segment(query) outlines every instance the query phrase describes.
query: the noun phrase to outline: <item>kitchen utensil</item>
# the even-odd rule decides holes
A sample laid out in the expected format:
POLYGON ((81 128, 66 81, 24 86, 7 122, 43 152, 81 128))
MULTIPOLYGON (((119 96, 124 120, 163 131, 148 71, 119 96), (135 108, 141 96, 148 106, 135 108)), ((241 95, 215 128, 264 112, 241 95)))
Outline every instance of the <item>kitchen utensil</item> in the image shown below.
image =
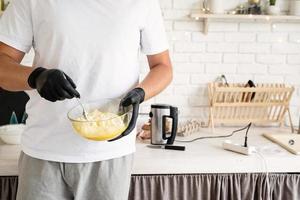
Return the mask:
POLYGON ((296 155, 300 155, 300 134, 282 133, 277 134, 279 133, 274 134, 270 133, 264 133, 263 136, 275 143, 276 143, 285 149, 292 153, 296 155))
POLYGON ((76 98, 77 102, 78 102, 82 109, 82 114, 86 120, 88 120, 87 113, 84 107, 79 98, 76 98))
POLYGON ((204 13, 208 13, 209 11, 208 0, 203 0, 202 6, 202 10, 204 13))
POLYGON ((149 148, 158 149, 163 149, 172 150, 185 151, 185 146, 181 146, 169 145, 148 145, 149 148))
POLYGON ((0 138, 7 144, 20 144, 21 138, 21 136, 24 130, 25 126, 25 124, 10 124, 12 125, 8 125, 0 126, 0 138))
POLYGON ((162 104, 155 104, 151 105, 151 111, 149 115, 151 119, 151 144, 156 145, 173 144, 176 136, 177 131, 178 119, 178 108, 170 105, 162 104), (168 120, 172 120, 172 126, 170 134, 170 136, 167 136, 167 124, 168 120))
POLYGON ((77 133, 83 137, 91 140, 100 141, 113 141, 121 138, 129 134, 135 127, 137 117, 138 113, 138 105, 134 105, 133 107, 125 107, 120 109, 120 99, 102 99, 94 102, 82 103, 87 113, 88 120, 82 119, 82 109, 81 105, 77 105, 68 112, 68 117, 71 122, 74 129, 77 133), (105 116, 101 119, 96 119, 92 116, 93 112, 105 116))
POLYGON ((110 140, 109 141, 111 142, 119 139, 131 133, 136 126, 137 119, 139 114, 139 103, 136 103, 129 107, 125 107, 121 105, 121 101, 119 98, 119 103, 118 114, 121 115, 124 113, 129 113, 132 115, 125 115, 124 117, 124 121, 129 121, 129 123, 128 127, 122 134, 117 137, 110 140))

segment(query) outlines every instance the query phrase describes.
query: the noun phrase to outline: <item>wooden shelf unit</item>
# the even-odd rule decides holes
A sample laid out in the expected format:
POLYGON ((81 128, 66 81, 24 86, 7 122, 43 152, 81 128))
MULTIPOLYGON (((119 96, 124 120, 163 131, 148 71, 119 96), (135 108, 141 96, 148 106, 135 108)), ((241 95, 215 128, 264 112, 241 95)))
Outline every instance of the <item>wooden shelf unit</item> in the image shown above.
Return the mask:
POLYGON ((241 15, 235 14, 237 15, 231 14, 209 14, 201 13, 197 12, 199 13, 194 13, 190 14, 190 18, 191 18, 197 21, 202 19, 204 24, 204 28, 203 30, 204 34, 208 33, 209 22, 214 20, 215 21, 223 21, 227 20, 234 21, 260 21, 271 22, 269 23, 276 21, 289 21, 300 22, 300 16, 282 15, 241 15))

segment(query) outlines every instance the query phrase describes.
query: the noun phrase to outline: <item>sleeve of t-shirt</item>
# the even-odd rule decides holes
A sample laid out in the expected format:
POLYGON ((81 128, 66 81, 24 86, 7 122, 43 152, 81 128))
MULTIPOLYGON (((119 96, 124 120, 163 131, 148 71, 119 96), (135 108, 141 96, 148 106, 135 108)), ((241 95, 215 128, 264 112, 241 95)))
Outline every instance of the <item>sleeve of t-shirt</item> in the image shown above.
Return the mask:
POLYGON ((146 15, 145 22, 140 32, 141 34, 141 39, 140 43, 142 52, 147 55, 152 55, 160 53, 168 49, 168 43, 166 38, 166 34, 161 9, 158 0, 147 0, 148 4, 146 5, 150 6, 147 9, 148 11, 146 15))
POLYGON ((0 41, 10 46, 23 52, 28 53, 32 46, 33 40, 32 20, 31 15, 30 2, 27 0, 12 0, 5 11, 0 19, 0 41))

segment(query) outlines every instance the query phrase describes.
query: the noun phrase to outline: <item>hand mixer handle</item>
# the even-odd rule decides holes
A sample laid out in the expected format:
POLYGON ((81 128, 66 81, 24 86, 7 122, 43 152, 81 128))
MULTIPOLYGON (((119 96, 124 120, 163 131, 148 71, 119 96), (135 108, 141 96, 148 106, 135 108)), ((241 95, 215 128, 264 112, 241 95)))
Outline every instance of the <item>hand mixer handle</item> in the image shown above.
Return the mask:
POLYGON ((167 144, 172 144, 174 143, 177 132, 178 116, 178 108, 176 107, 171 106, 170 109, 170 115, 168 116, 163 116, 163 139, 166 140, 167 140, 167 144), (172 125, 171 136, 167 137, 166 136, 166 130, 167 118, 171 118, 172 120, 172 125))
POLYGON ((168 138, 167 143, 168 144, 172 144, 174 143, 177 132, 178 116, 178 108, 176 107, 171 106, 170 109, 170 117, 171 117, 173 121, 172 122, 172 129, 171 136, 168 138))

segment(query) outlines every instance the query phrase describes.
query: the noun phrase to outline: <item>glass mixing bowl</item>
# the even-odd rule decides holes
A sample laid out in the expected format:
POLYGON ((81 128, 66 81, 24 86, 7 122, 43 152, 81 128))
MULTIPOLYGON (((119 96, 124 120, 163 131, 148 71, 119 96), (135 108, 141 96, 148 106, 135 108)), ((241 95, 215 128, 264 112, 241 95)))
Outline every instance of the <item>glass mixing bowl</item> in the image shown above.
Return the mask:
POLYGON ((77 133, 83 137, 91 140, 100 141, 104 141, 113 139, 121 135, 127 128, 132 117, 132 111, 128 109, 127 110, 120 106, 120 99, 102 99, 94 102, 82 103, 87 113, 87 121, 83 116, 83 110, 80 104, 71 109, 68 113, 68 117, 71 122, 74 129, 77 133))

